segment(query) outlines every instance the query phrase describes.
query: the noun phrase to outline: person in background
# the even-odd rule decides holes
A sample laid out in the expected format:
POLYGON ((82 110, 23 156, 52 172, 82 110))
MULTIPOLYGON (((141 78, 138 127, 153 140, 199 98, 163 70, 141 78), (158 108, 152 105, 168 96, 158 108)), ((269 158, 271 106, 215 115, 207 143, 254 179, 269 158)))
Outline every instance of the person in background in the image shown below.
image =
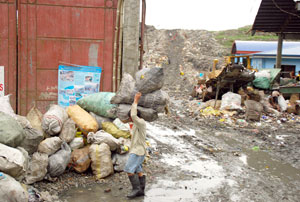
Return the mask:
POLYGON ((296 79, 295 73, 296 72, 292 71, 290 73, 290 78, 292 79, 296 79))
POLYGON ((278 91, 273 91, 271 96, 269 97, 269 101, 273 108, 279 111, 281 111, 278 101, 278 96, 279 98, 280 94, 278 91))
POLYGON ((141 95, 140 91, 135 95, 134 102, 132 105, 128 122, 133 122, 131 142, 129 153, 129 157, 125 166, 124 170, 127 174, 132 186, 132 192, 126 197, 130 198, 134 198, 138 196, 143 196, 145 188, 146 181, 146 177, 143 173, 142 164, 144 160, 146 153, 146 123, 144 119, 140 118, 138 114, 137 107, 141 95))

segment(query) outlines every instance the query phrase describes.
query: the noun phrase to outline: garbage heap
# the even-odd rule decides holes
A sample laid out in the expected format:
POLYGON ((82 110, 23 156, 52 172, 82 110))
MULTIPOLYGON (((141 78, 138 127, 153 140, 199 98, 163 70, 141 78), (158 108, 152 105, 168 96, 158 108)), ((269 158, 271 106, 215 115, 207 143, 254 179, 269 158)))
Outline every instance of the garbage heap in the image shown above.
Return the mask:
POLYGON ((202 116, 206 117, 210 116, 219 117, 220 122, 243 127, 248 125, 248 121, 260 122, 260 121, 268 123, 276 121, 279 125, 283 122, 294 122, 298 121, 300 113, 299 100, 299 93, 291 94, 290 99, 287 101, 282 93, 276 93, 278 108, 273 107, 271 100, 272 96, 272 92, 281 88, 279 84, 275 83, 278 79, 283 80, 279 77, 280 70, 277 69, 257 72, 246 69, 243 65, 235 64, 230 64, 220 70, 218 70, 208 73, 199 73, 198 84, 193 88, 192 97, 197 100, 190 101, 189 110, 192 116, 202 116))
POLYGON ((125 165, 130 147, 130 128, 128 124, 124 124, 121 120, 128 119, 128 113, 132 104, 135 92, 139 91, 143 93, 138 108, 141 112, 141 116, 147 121, 153 121, 157 119, 157 113, 162 112, 166 106, 169 98, 166 93, 161 90, 163 83, 163 72, 161 68, 149 68, 137 72, 135 82, 129 74, 124 74, 119 91, 117 93, 103 92, 92 94, 79 100, 76 104, 65 109, 57 105, 51 105, 48 111, 44 115, 34 106, 29 112, 26 117, 15 114, 9 102, 9 96, 0 97, 0 194, 0 198, 4 201, 28 201, 31 196, 29 191, 22 184, 30 185, 41 180, 58 177, 68 170, 80 173, 85 173, 90 166, 96 178, 101 179, 113 174, 115 172, 122 172, 125 165))
POLYGON ((269 124, 275 123, 279 126, 283 123, 287 122, 292 123, 300 122, 300 118, 294 110, 293 103, 295 103, 294 97, 289 100, 285 100, 281 94, 279 100, 280 111, 273 108, 269 101, 270 96, 265 94, 264 91, 252 88, 253 87, 248 87, 244 89, 242 88, 237 92, 239 93, 228 92, 222 95, 222 98, 219 100, 212 99, 207 101, 199 100, 193 100, 189 102, 188 110, 191 116, 196 118, 199 117, 199 118, 203 117, 207 120, 208 119, 217 119, 220 123, 236 127, 240 127, 244 128, 252 125, 255 127, 259 126, 264 127, 269 127, 269 124), (291 113, 288 112, 292 109, 291 113))

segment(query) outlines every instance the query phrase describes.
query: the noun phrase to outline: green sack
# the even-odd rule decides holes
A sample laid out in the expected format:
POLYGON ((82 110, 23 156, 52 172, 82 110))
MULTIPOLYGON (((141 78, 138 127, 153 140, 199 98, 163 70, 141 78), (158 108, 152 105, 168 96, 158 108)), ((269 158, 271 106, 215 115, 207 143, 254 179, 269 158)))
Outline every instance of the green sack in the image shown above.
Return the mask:
POLYGON ((270 85, 270 80, 268 78, 264 77, 260 77, 256 78, 253 82, 253 85, 258 88, 263 89, 269 89, 270 85))
POLYGON ((116 118, 115 112, 114 114, 112 110, 118 106, 110 103, 112 97, 115 96, 115 93, 109 92, 100 92, 98 93, 92 94, 78 100, 77 103, 78 105, 87 111, 92 112, 100 116, 106 117, 109 118, 116 118))
POLYGON ((22 127, 21 126, 14 118, 7 114, 0 111, 0 143, 4 144, 11 147, 18 147, 22 142, 24 138, 24 132, 22 127))
POLYGON ((104 131, 112 135, 113 137, 118 138, 122 137, 128 139, 126 138, 130 138, 130 132, 121 130, 117 128, 117 127, 114 123, 108 122, 102 122, 102 127, 104 131))

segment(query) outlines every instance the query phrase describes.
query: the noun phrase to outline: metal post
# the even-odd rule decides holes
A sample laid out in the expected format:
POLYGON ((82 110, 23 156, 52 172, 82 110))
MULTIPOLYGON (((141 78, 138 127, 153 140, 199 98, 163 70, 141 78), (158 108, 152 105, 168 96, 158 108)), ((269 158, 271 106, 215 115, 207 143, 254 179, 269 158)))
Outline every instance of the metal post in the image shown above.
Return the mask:
POLYGON ((144 35, 145 23, 146 7, 146 0, 142 0, 142 15, 141 30, 141 34, 140 49, 140 64, 139 69, 142 69, 143 67, 143 58, 144 50, 143 46, 144 40, 144 35))
POLYGON ((283 36, 283 35, 281 32, 278 36, 278 44, 277 51, 276 64, 276 68, 277 68, 281 69, 282 53, 283 36))
POLYGON ((214 109, 216 108, 216 104, 218 99, 220 88, 220 81, 218 81, 217 84, 217 90, 215 98, 214 109))

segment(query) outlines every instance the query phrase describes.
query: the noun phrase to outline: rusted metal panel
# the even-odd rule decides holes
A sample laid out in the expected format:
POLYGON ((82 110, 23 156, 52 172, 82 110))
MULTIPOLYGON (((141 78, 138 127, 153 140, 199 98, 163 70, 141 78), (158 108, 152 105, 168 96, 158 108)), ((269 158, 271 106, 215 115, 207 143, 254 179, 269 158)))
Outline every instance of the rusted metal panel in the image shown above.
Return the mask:
POLYGON ((4 77, 5 81, 5 94, 11 94, 10 101, 13 108, 16 111, 17 78, 16 54, 16 0, 0 0, 0 66, 5 66, 5 73, 4 77))
POLYGON ((57 99, 58 67, 60 62, 88 66, 98 66, 102 67, 103 71, 101 78, 101 91, 112 91, 113 48, 116 10, 118 0, 55 0, 20 0, 19 5, 19 76, 19 113, 25 115, 34 104, 43 112, 45 112, 50 103, 57 103, 57 99))

